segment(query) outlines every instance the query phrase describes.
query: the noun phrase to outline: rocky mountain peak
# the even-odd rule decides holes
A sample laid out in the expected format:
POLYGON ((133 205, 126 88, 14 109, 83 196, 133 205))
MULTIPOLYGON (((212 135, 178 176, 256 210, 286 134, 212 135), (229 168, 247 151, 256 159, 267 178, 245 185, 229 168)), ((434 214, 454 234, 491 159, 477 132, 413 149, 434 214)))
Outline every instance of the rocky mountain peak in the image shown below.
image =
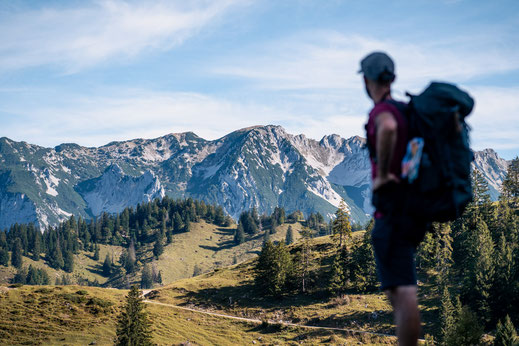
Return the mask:
MULTIPOLYGON (((166 194, 175 198, 190 197, 221 205, 227 213, 236 218, 241 212, 254 206, 261 212, 271 212, 277 206, 284 207, 288 213, 300 209, 305 215, 315 211, 329 217, 334 213, 341 199, 344 198, 356 222, 365 222, 370 212, 370 165, 364 138, 357 136, 345 139, 336 134, 324 136, 320 141, 301 135, 288 134, 281 125, 251 126, 233 132, 216 140, 205 140, 192 132, 174 133, 153 139, 137 139, 111 143, 98 148, 88 148, 73 144, 63 144, 53 149, 12 141, 4 137, 0 141, 0 225, 32 221, 45 225, 51 225, 71 215, 93 217, 103 212, 118 212, 125 208, 166 194)), ((496 199, 508 164, 490 149, 475 153, 474 166, 480 170, 489 183, 492 198, 496 199)))

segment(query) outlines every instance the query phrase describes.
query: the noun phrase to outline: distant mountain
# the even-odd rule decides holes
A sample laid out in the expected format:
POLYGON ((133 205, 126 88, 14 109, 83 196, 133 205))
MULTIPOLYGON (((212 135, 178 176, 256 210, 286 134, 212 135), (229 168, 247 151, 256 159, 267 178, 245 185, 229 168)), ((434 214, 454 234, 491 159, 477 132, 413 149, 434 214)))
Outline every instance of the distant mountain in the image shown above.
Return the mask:
POLYGON ((499 197, 501 185, 506 175, 509 162, 499 157, 495 151, 491 149, 486 149, 484 150, 475 152, 475 159, 473 164, 483 175, 487 181, 489 186, 489 192, 493 200, 495 200, 499 197))
MULTIPOLYGON (((256 206, 260 212, 271 213, 276 206, 284 207, 288 212, 300 210, 307 214, 317 211, 328 217, 334 213, 341 199, 345 199, 355 222, 366 222, 372 210, 369 200, 370 167, 364 139, 356 136, 348 139, 335 135, 328 135, 317 141, 301 135, 290 135, 281 126, 256 126, 235 131, 217 140, 207 141, 190 132, 173 134, 150 140, 140 139, 111 143, 98 148, 88 148, 73 144, 62 144, 52 149, 0 137, 0 229, 15 223, 34 222, 41 226, 52 225, 72 215, 90 218, 105 212, 113 213, 157 197, 168 195, 174 198, 190 197, 221 205, 227 213, 236 218, 243 211, 256 206)), ((497 197, 499 187, 506 171, 507 162, 499 157, 492 149, 476 153, 475 166, 482 171, 490 186, 493 198, 497 197)))

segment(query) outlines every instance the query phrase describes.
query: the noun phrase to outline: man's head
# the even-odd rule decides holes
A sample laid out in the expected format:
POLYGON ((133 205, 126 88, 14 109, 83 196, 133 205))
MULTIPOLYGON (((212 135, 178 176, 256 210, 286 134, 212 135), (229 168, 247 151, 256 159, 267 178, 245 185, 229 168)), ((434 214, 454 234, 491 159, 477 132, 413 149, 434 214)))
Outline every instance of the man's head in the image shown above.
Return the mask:
POLYGON ((385 93, 389 91, 391 83, 395 80, 395 70, 393 61, 385 52, 373 52, 361 60, 361 69, 357 72, 363 73, 367 94, 376 102, 377 102, 376 98, 380 92, 385 93))

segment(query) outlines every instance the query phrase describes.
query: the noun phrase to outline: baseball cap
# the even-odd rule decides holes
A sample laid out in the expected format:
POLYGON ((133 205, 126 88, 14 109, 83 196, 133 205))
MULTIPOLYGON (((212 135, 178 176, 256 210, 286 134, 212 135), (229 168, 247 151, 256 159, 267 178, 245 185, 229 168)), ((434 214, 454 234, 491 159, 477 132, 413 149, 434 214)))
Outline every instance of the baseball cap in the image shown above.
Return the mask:
POLYGON ((363 73, 366 78, 370 80, 388 82, 393 80, 395 76, 395 72, 393 60, 384 52, 373 52, 368 55, 363 59, 361 61, 361 68, 357 73, 363 73))

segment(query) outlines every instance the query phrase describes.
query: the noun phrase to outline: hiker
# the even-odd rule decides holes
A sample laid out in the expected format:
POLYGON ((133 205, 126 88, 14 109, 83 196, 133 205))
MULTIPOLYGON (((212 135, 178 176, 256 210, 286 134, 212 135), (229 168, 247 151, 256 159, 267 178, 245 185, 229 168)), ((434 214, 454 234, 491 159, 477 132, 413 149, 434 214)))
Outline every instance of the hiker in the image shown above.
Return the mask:
POLYGON ((377 274, 381 284, 381 288, 387 296, 393 307, 399 345, 417 345, 421 325, 417 299, 417 285, 415 259, 416 247, 425 233, 426 223, 407 215, 404 210, 405 184, 401 182, 401 165, 406 151, 408 136, 406 119, 391 96, 391 86, 395 79, 395 70, 393 60, 384 52, 374 52, 365 57, 361 62, 361 68, 359 72, 363 74, 366 92, 374 104, 366 126, 367 137, 372 166, 372 183, 375 224, 372 233, 372 238, 377 268, 377 274))

